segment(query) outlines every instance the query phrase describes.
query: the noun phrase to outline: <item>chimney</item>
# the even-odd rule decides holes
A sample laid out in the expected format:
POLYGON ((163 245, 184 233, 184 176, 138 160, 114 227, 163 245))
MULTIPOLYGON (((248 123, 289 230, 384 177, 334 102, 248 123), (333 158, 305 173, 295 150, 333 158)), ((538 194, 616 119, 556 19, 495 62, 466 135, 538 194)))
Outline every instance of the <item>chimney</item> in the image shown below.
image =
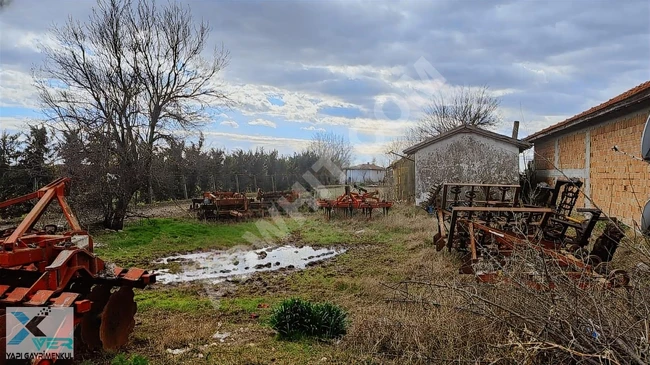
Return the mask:
POLYGON ((513 125, 512 136, 513 139, 517 139, 518 137, 519 121, 514 121, 513 125))

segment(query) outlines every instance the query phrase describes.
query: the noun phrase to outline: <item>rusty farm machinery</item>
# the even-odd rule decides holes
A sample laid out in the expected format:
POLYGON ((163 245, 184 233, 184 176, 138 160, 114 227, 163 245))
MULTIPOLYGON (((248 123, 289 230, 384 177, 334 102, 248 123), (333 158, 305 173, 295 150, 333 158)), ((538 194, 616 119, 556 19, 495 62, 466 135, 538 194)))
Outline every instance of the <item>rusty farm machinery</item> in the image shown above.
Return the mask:
MULTIPOLYGON (((6 310, 10 307, 27 307, 72 308, 74 313, 75 347, 94 349, 115 350, 126 344, 135 324, 134 316, 137 310, 133 288, 143 288, 155 282, 156 275, 142 269, 113 267, 93 254, 93 239, 81 226, 66 201, 65 196, 69 194, 70 178, 60 178, 33 193, 0 203, 0 208, 5 208, 37 199, 32 209, 18 225, 5 227, 0 232, 0 315, 2 352, 0 356, 0 364, 6 363, 6 310), (53 224, 37 225, 42 219, 47 209, 54 201, 58 202, 67 224, 67 229, 53 224)), ((32 362, 40 365, 51 364, 57 360, 43 359, 32 362)))
POLYGON ((330 219, 335 211, 343 211, 345 216, 353 216, 356 209, 359 210, 367 217, 372 217, 372 213, 374 209, 381 209, 385 216, 394 203, 379 198, 379 191, 369 192, 365 189, 355 185, 354 187, 359 191, 358 193, 352 192, 349 185, 346 185, 344 194, 333 200, 321 199, 317 199, 317 205, 319 209, 323 209, 327 217, 330 219))
MULTIPOLYGON (((557 180, 556 186, 541 188, 535 204, 523 204, 520 200, 520 185, 467 184, 449 183, 439 185, 431 192, 429 201, 436 209, 438 232, 432 237, 438 251, 445 248, 463 253, 463 264, 459 271, 464 274, 475 274, 478 280, 484 282, 494 282, 499 280, 499 273, 506 264, 515 250, 532 247, 537 256, 553 263, 563 271, 567 277, 578 279, 582 285, 597 282, 608 288, 626 286, 629 282, 628 274, 621 270, 610 270, 610 262, 623 234, 615 221, 610 220, 603 234, 596 241, 592 250, 588 250, 589 239, 602 214, 600 210, 591 208, 575 209, 576 213, 587 213, 588 219, 575 219, 572 214, 583 183, 579 179, 557 180)), ((541 288, 539 280, 531 278, 529 284, 541 288)), ((544 288, 554 285, 548 282, 544 288)))
POLYGON ((299 193, 293 190, 283 191, 263 192, 260 188, 255 198, 249 198, 244 193, 216 191, 218 192, 204 192, 202 198, 194 198, 189 209, 196 212, 199 219, 204 220, 237 219, 256 217, 263 217, 268 215, 270 210, 274 208, 281 212, 286 210, 299 199, 299 193))

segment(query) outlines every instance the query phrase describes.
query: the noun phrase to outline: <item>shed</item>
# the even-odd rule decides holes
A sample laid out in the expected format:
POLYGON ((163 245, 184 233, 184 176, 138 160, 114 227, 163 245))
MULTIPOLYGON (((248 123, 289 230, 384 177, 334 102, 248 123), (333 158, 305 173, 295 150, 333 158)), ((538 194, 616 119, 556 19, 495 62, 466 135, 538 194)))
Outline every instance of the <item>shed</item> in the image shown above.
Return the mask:
MULTIPOLYGON (((446 132, 430 138, 406 149, 403 152, 415 159, 415 203, 419 204, 426 199, 431 188, 437 184, 454 182, 465 183, 517 184, 519 180, 519 154, 530 147, 529 143, 510 137, 470 125, 462 125, 446 132)), ((515 122, 515 129, 513 134, 515 138, 519 122, 515 122)))
POLYGON ((362 183, 375 183, 382 182, 385 177, 386 169, 375 164, 369 162, 367 163, 348 167, 344 169, 346 182, 341 182, 347 184, 362 183))
POLYGON ((650 81, 647 81, 607 101, 554 125, 527 136, 524 140, 534 144, 535 155, 534 159, 535 173, 539 180, 552 184, 559 176, 582 179, 584 185, 576 207, 593 207, 593 203, 607 214, 615 217, 631 226, 634 219, 638 222, 643 204, 650 196, 650 164, 625 156, 622 152, 636 156, 642 156, 641 139, 646 122, 650 117, 650 81), (585 195, 590 197, 592 201, 585 199, 585 195), (614 150, 615 145, 619 152, 614 150))

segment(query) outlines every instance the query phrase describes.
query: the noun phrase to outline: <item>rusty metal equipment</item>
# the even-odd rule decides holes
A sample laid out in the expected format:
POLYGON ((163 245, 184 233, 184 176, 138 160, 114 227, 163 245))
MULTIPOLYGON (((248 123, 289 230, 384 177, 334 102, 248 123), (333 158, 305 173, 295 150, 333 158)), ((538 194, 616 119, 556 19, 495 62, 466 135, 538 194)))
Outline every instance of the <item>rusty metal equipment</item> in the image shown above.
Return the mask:
POLYGON ((202 220, 211 220, 231 218, 238 219, 256 217, 263 217, 268 215, 271 208, 275 207, 281 212, 286 211, 290 206, 296 202, 299 197, 299 193, 293 190, 285 191, 263 192, 260 188, 255 198, 250 198, 241 193, 220 191, 216 192, 205 192, 202 198, 198 198, 192 199, 190 210, 197 212, 197 217, 202 220))
MULTIPOLYGON (((93 239, 80 225, 64 198, 69 194, 70 178, 60 178, 33 193, 0 203, 0 209, 38 199, 33 208, 18 225, 4 228, 0 233, 0 322, 4 328, 7 307, 70 307, 74 308, 75 342, 92 349, 115 350, 125 345, 135 325, 134 317, 137 307, 134 298, 133 288, 143 288, 155 282, 156 275, 143 269, 112 267, 93 253, 93 239), (46 210, 54 200, 58 202, 68 226, 67 230, 52 224, 36 227, 46 210)), ((5 364, 6 348, 5 331, 2 331, 0 360, 0 364, 5 364)), ((52 364, 52 360, 36 360, 34 364, 52 364)))
POLYGON ((585 272, 593 279, 609 287, 627 285, 629 278, 625 272, 618 270, 609 270, 608 264, 622 237, 620 230, 608 227, 608 232, 599 238, 592 252, 586 250, 592 232, 601 215, 598 209, 576 209, 580 213, 589 213, 590 217, 582 221, 571 217, 582 183, 578 180, 559 180, 554 187, 547 189, 548 194, 544 195, 539 205, 526 205, 519 201, 519 185, 461 184, 445 184, 433 191, 440 193, 436 199, 430 199, 437 203, 438 232, 434 236, 434 243, 439 251, 446 247, 450 250, 454 249, 463 253, 464 262, 459 272, 469 274, 476 274, 479 281, 492 281, 496 276, 495 271, 477 272, 474 268, 477 263, 488 260, 501 266, 516 248, 531 247, 543 257, 552 260, 565 270, 570 277, 583 278, 585 272))
POLYGON ((191 209, 197 212, 197 218, 204 220, 232 218, 245 218, 252 214, 249 209, 250 200, 243 194, 232 192, 226 192, 219 191, 215 192, 204 192, 202 198, 198 199, 193 199, 191 209))
POLYGON ((323 209, 328 219, 331 218, 334 211, 343 211, 346 216, 352 216, 355 210, 361 210, 364 215, 368 217, 372 217, 372 213, 374 209, 382 209, 383 214, 386 215, 393 204, 392 202, 380 199, 378 190, 372 192, 368 192, 364 189, 359 189, 359 193, 351 192, 350 186, 346 185, 344 194, 333 200, 317 199, 317 205, 319 209, 323 209))

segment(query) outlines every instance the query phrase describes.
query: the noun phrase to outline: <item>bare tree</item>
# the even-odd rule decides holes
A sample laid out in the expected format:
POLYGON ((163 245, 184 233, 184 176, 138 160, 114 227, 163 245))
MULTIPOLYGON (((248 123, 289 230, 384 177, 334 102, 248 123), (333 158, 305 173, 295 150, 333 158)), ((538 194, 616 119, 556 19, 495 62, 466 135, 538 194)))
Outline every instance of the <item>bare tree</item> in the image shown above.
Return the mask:
POLYGON ((40 99, 52 125, 62 126, 61 130, 84 131, 80 135, 107 150, 105 156, 111 171, 97 171, 111 175, 111 193, 104 214, 104 222, 107 227, 121 230, 128 205, 136 192, 149 184, 151 180, 150 167, 155 146, 173 139, 175 131, 197 127, 207 120, 211 108, 221 105, 228 100, 215 77, 227 65, 228 53, 222 49, 214 49, 214 53, 208 60, 202 56, 211 29, 206 22, 195 23, 189 9, 173 3, 158 9, 153 2, 144 0, 135 3, 129 0, 99 0, 88 21, 84 24, 71 19, 62 27, 54 27, 53 32, 57 41, 55 46, 42 46, 47 60, 37 76, 40 99))
POLYGON ((440 134, 464 124, 485 128, 497 125, 501 119, 498 112, 500 100, 491 94, 487 86, 476 88, 463 86, 448 94, 439 92, 424 109, 424 115, 415 126, 407 130, 407 140, 412 144, 420 142, 430 137, 440 134))
POLYGON ((317 132, 312 138, 311 142, 308 146, 308 150, 316 154, 320 158, 325 157, 331 160, 334 164, 340 168, 349 165, 353 156, 353 147, 347 139, 342 135, 331 132, 317 132))

